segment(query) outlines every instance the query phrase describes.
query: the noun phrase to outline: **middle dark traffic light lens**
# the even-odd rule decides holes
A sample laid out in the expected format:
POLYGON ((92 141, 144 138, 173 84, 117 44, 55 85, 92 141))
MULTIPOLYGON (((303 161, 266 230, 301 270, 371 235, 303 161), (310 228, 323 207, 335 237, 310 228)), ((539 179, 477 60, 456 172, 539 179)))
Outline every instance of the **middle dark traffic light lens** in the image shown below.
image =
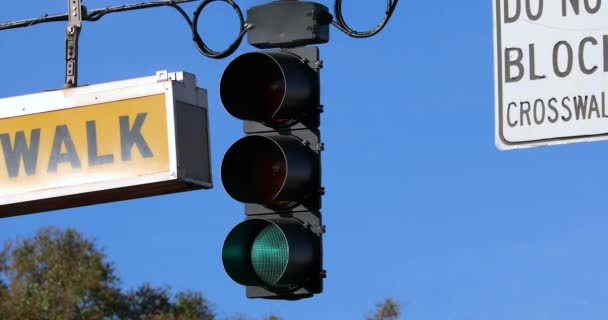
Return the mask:
POLYGON ((292 202, 297 202, 310 191, 310 187, 314 185, 313 176, 315 169, 315 154, 298 139, 291 136, 272 136, 252 135, 239 140, 227 151, 223 161, 221 171, 223 184, 227 193, 236 200, 247 203, 255 203, 267 205, 284 206, 292 202))
POLYGON ((244 173, 244 175, 249 175, 252 186, 257 198, 264 203, 273 203, 273 202, 284 185, 287 174, 287 165, 286 160, 281 150, 271 143, 259 143, 257 150, 241 150, 252 155, 251 162, 251 172, 244 173))

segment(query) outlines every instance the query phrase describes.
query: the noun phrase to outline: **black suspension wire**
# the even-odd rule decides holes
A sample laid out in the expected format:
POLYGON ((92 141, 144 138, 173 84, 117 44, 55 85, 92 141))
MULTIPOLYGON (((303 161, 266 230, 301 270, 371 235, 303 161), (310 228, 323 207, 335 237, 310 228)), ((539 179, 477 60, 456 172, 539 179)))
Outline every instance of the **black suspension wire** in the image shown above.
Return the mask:
MULTIPOLYGON (((245 34, 255 26, 246 22, 241 10, 234 0, 205 0, 199 4, 193 15, 193 20, 189 16, 179 4, 194 2, 200 0, 163 0, 159 1, 109 7, 93 10, 85 13, 83 20, 93 22, 98 21, 107 14, 149 8, 167 6, 176 9, 185 20, 192 32, 192 37, 196 47, 204 56, 215 59, 222 59, 232 54, 239 47, 245 34), (240 24, 240 30, 238 36, 229 46, 225 51, 215 51, 209 48, 203 40, 198 31, 198 22, 201 14, 207 5, 217 1, 226 3, 232 6, 238 16, 240 24)), ((362 32, 354 30, 347 24, 343 16, 342 9, 342 0, 335 0, 334 9, 335 20, 331 22, 335 27, 350 36, 356 38, 366 38, 371 37, 379 33, 387 24, 394 12, 399 0, 387 0, 387 7, 384 18, 376 27, 368 31, 362 32)), ((69 21, 68 14, 47 15, 49 14, 37 18, 4 23, 0 23, 0 31, 10 29, 26 27, 48 22, 69 21)))
POLYGON ((96 10, 87 15, 86 21, 97 21, 107 14, 117 12, 146 8, 165 6, 169 6, 177 10, 185 20, 192 32, 192 37, 195 44, 200 53, 207 57, 215 59, 221 59, 230 55, 237 50, 241 43, 250 26, 246 24, 243 14, 238 5, 232 0, 205 0, 198 6, 193 15, 193 20, 189 16, 178 4, 188 2, 198 1, 196 0, 183 0, 181 1, 169 1, 145 3, 134 5, 127 5, 96 10), (207 5, 217 1, 224 2, 230 4, 237 14, 240 22, 240 31, 237 37, 225 51, 215 51, 209 48, 202 39, 198 31, 198 21, 201 14, 207 5))
MULTIPOLYGON (((89 21, 93 22, 97 21, 107 14, 111 13, 135 10, 163 6, 174 6, 178 4, 199 1, 197 0, 163 0, 165 1, 149 2, 126 5, 115 6, 98 9, 93 10, 85 13, 83 19, 85 21, 89 21)), ((68 14, 47 15, 49 14, 37 18, 4 23, 0 23, 0 30, 4 30, 17 28, 28 27, 38 24, 50 22, 68 21, 69 17, 68 14)))
POLYGON ((177 4, 184 3, 192 2, 198 0, 169 0, 171 1, 148 2, 136 4, 125 5, 110 7, 103 8, 101 9, 97 9, 87 13, 84 20, 94 22, 99 20, 107 14, 111 13, 128 11, 141 9, 158 7, 165 6, 176 6, 177 4))
POLYGON ((197 8, 194 13, 191 25, 193 40, 198 50, 205 56, 216 59, 221 59, 227 57, 237 50, 241 43, 244 36, 252 27, 252 25, 246 23, 242 12, 237 4, 232 0, 205 0, 197 8), (211 49, 204 43, 198 31, 198 22, 200 15, 206 6, 211 3, 216 1, 223 2, 231 5, 238 16, 240 24, 240 29, 239 34, 236 39, 226 50, 218 52, 211 49))
POLYGON ((33 19, 22 20, 4 23, 0 23, 0 30, 5 30, 32 26, 38 24, 49 22, 68 21, 68 14, 48 15, 49 14, 33 19))
POLYGON ((346 22, 343 16, 342 9, 342 0, 335 0, 334 9, 335 21, 331 22, 335 27, 345 33, 349 36, 355 38, 366 38, 371 37, 379 33, 387 24, 391 18, 397 6, 398 0, 387 0, 387 7, 384 18, 382 20, 377 26, 372 29, 368 31, 362 32, 353 30, 346 22))
MULTIPOLYGON (((199 0, 166 0, 164 1, 148 2, 135 4, 116 6, 97 9, 87 12, 82 19, 85 21, 94 22, 98 21, 107 14, 149 8, 167 6, 176 9, 185 20, 192 32, 193 41, 198 50, 205 56, 216 59, 222 59, 232 54, 239 46, 243 38, 251 26, 245 23, 244 16, 238 5, 232 0, 206 0, 201 3, 195 11, 192 21, 189 16, 179 4, 197 1, 199 0), (202 39, 198 31, 198 22, 200 15, 206 6, 212 2, 218 1, 230 4, 238 15, 240 23, 240 31, 238 36, 226 50, 222 51, 215 51, 209 48, 202 39)), ((57 15, 45 15, 37 18, 4 23, 0 24, 0 30, 12 29, 32 26, 38 24, 49 22, 69 21, 69 14, 59 14, 57 15)))

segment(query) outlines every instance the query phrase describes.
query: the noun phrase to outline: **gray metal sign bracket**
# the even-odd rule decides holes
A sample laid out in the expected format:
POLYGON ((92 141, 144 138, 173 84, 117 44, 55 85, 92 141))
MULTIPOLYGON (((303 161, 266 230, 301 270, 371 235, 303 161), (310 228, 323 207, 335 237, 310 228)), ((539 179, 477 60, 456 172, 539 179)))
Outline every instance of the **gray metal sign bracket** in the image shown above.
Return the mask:
POLYGON ((79 36, 82 28, 83 14, 83 8, 81 4, 81 0, 68 0, 69 23, 66 29, 66 48, 65 57, 66 63, 64 88, 71 88, 77 86, 78 66, 78 46, 79 36))

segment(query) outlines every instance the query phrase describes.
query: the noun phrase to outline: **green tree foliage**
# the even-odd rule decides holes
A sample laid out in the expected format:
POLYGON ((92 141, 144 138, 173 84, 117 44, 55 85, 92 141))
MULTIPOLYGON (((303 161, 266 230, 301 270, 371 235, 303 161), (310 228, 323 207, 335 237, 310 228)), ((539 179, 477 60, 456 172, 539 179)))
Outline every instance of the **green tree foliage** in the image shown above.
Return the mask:
POLYGON ((3 263, 0 275, 6 282, 7 290, 0 306, 0 314, 3 319, 98 319, 113 316, 112 312, 120 301, 120 291, 118 287, 118 280, 111 265, 105 262, 105 255, 97 250, 92 242, 85 239, 77 231, 69 230, 64 232, 48 227, 38 232, 34 238, 5 243, 0 259, 3 263))
MULTIPOLYGON (((1 311, 1 306, 8 296, 8 288, 3 278, 1 276, 0 278, 0 309, 1 311)), ((4 258, 5 254, 4 253, 5 250, 0 250, 0 276, 2 273, 2 271, 6 269, 6 262, 4 258)), ((0 312, 0 314, 0 320, 2 317, 0 312)))
POLYGON ((188 292, 181 292, 177 294, 174 305, 173 312, 180 320, 192 319, 213 320, 214 314, 210 307, 210 303, 204 298, 200 292, 186 291, 188 292))
POLYGON ((94 243, 73 229, 63 231, 55 228, 46 228, 41 230, 32 238, 6 242, 0 254, 0 320, 65 320, 126 319, 149 320, 214 320, 214 314, 201 294, 192 292, 182 292, 173 297, 167 287, 155 288, 147 283, 134 290, 123 292, 119 286, 119 280, 111 263, 107 262, 107 257, 94 243))
POLYGON ((377 308, 373 315, 367 317, 367 320, 394 320, 398 319, 401 313, 401 307, 398 302, 391 298, 387 298, 384 302, 377 304, 377 308))
POLYGON ((263 317, 264 318, 255 318, 245 314, 237 314, 230 317, 228 317, 224 320, 285 320, 281 317, 276 315, 271 314, 263 317))
POLYGON ((165 287, 159 288, 154 288, 148 284, 144 284, 137 289, 128 292, 125 297, 126 305, 126 312, 120 315, 120 319, 141 319, 143 314, 145 319, 154 320, 214 320, 214 314, 210 308, 209 303, 200 293, 187 291, 179 293, 172 299, 169 288, 165 287))

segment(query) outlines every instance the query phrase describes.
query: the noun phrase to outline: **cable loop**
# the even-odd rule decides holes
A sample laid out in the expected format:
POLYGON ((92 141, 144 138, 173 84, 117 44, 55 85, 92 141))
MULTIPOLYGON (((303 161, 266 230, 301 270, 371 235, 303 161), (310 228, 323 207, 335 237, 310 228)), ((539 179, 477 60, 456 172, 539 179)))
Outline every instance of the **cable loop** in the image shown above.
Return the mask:
POLYGON ((368 31, 362 32, 354 30, 347 24, 343 16, 342 9, 342 0, 335 0, 334 9, 335 19, 332 23, 334 26, 351 37, 356 38, 366 38, 371 37, 377 34, 385 27, 392 16, 399 0, 387 0, 387 7, 384 18, 382 20, 377 26, 372 29, 368 31))
POLYGON ((242 12, 239 6, 232 0, 204 0, 197 8, 194 13, 191 26, 193 39, 197 48, 204 56, 215 59, 222 59, 228 57, 237 50, 245 34, 253 27, 246 23, 242 12), (209 48, 202 39, 198 31, 198 24, 199 16, 207 5, 216 1, 224 2, 231 5, 238 15, 240 23, 240 30, 239 34, 233 43, 224 51, 215 51, 209 48))

